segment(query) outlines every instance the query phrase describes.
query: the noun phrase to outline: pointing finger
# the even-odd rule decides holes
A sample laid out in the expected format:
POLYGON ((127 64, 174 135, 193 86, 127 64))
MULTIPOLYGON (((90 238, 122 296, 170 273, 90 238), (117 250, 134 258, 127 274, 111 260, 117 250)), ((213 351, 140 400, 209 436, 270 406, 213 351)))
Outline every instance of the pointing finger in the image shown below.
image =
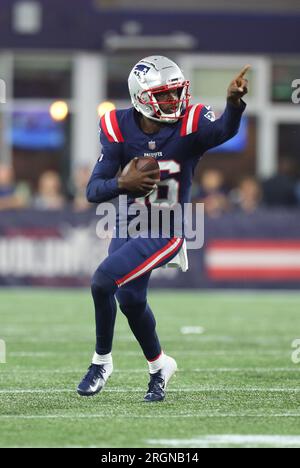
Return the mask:
POLYGON ((245 65, 238 75, 236 76, 236 80, 243 79, 244 77, 251 67, 251 65, 247 64, 249 65, 245 65))

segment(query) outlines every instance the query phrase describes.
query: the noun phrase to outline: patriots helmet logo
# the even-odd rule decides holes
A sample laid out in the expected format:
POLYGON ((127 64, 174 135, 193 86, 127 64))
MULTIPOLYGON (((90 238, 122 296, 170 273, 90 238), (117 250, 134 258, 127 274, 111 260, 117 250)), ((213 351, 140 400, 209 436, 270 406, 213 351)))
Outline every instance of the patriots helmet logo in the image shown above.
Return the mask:
POLYGON ((150 68, 150 67, 141 64, 137 64, 135 68, 134 69, 134 73, 138 78, 142 78, 143 77, 149 72, 150 68))

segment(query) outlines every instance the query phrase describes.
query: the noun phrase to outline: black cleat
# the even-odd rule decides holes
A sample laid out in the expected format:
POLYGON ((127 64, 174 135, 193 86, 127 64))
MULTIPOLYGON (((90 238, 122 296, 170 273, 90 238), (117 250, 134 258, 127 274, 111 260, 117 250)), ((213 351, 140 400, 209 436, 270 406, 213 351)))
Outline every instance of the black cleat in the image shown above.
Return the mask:
POLYGON ((104 387, 113 370, 113 366, 110 364, 106 364, 100 365, 92 364, 89 368, 87 373, 79 385, 77 389, 77 393, 81 396, 89 397, 95 395, 101 391, 104 387))
POLYGON ((154 402, 163 401, 165 398, 165 392, 167 384, 171 377, 173 376, 177 369, 177 365, 175 360, 167 355, 166 360, 163 368, 154 374, 150 374, 150 380, 147 393, 144 398, 144 402, 154 402))
POLYGON ((150 374, 150 381, 148 387, 148 391, 144 398, 144 401, 147 402, 163 401, 165 397, 165 381, 163 377, 162 376, 161 371, 158 371, 158 372, 154 374, 150 374))

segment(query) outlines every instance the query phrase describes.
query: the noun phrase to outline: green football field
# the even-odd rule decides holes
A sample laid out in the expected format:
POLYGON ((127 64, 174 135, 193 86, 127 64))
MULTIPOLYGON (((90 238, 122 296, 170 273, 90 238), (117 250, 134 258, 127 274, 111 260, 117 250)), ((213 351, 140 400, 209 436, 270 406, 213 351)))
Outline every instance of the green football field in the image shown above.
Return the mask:
POLYGON ((114 347, 114 373, 102 394, 90 399, 79 398, 76 393, 76 386, 88 367, 94 344, 92 301, 88 291, 28 290, 5 290, 0 290, 0 338, 6 342, 6 364, 0 364, 0 446, 39 447, 191 447, 300 446, 300 365, 292 362, 292 342, 300 336, 300 293, 179 292, 151 292, 150 302, 157 316, 159 333, 165 351, 177 360, 179 371, 170 383, 166 400, 160 403, 147 404, 142 401, 148 382, 147 366, 122 314, 118 315, 114 347))

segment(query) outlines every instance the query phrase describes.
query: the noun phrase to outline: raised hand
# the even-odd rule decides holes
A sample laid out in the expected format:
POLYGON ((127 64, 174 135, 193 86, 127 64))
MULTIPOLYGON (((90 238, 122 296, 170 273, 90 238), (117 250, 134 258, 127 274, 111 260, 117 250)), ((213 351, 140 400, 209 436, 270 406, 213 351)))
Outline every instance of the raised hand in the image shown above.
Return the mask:
POLYGON ((240 99, 245 95, 248 93, 248 81, 245 77, 246 73, 248 72, 251 67, 250 65, 245 65, 243 68, 230 84, 228 89, 227 100, 238 107, 240 104, 240 99))

